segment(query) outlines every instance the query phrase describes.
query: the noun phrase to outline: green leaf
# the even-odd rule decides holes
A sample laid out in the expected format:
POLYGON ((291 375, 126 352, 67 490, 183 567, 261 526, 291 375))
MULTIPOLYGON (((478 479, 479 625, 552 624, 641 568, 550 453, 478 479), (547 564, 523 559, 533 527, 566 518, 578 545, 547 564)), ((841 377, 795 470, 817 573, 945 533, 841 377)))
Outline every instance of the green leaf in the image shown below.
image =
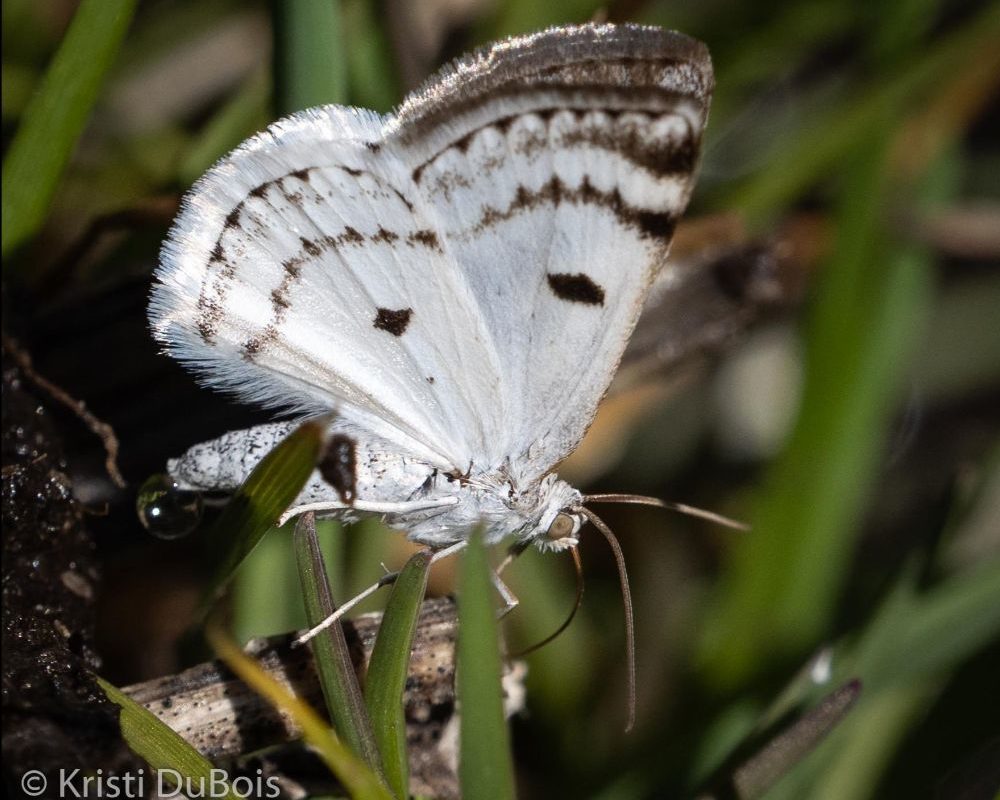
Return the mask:
POLYGON ((296 0, 296 2, 274 2, 275 66, 276 96, 279 114, 284 115, 322 104, 346 103, 347 73, 340 4, 334 0, 296 0))
POLYGON ((460 783, 464 800, 502 800, 515 797, 509 734, 504 715, 501 678, 502 674, 495 609, 491 601, 493 590, 490 578, 490 568, 480 533, 476 531, 471 536, 461 564, 459 576, 459 635, 457 647, 457 691, 460 713, 460 783))
MULTIPOLYGON (((374 772, 382 772, 382 766, 371 720, 368 716, 342 626, 335 623, 315 636, 310 643, 313 653, 327 709, 338 733, 347 743, 355 754, 362 758, 374 772)), ((306 620, 309 627, 315 626, 333 613, 336 607, 327 578, 325 564, 316 532, 315 516, 308 512, 298 520, 293 538, 298 570, 306 612, 306 620)))
POLYGON ((328 418, 321 417, 306 421, 263 458, 230 500, 209 535, 209 544, 214 550, 212 561, 217 564, 202 603, 200 614, 204 615, 221 593, 240 564, 298 496, 314 469, 324 444, 328 418))
POLYGON ((83 130, 107 72, 115 58, 134 11, 135 0, 83 0, 40 86, 30 101, 3 164, 2 191, 2 254, 5 259, 13 249, 27 240, 41 228, 63 171, 83 130))
POLYGON ((302 731, 305 742, 313 748, 354 800, 394 800, 377 776, 339 740, 335 733, 309 705, 294 695, 249 657, 241 651, 237 644, 216 625, 210 625, 205 632, 209 642, 217 654, 237 676, 278 709, 288 715, 302 731))
POLYGON ((403 698, 413 640, 422 602, 425 594, 432 555, 430 551, 420 551, 410 558, 395 581, 378 633, 369 664, 365 686, 365 701, 372 719, 384 763, 388 783, 399 798, 408 796, 408 760, 403 698))
MULTIPOLYGON (((178 773, 193 786, 218 787, 218 783, 213 782, 213 773, 218 774, 218 769, 177 733, 145 708, 137 703, 117 688, 99 677, 95 679, 109 700, 120 708, 119 724, 123 738, 132 750, 157 770, 166 770, 164 777, 170 777, 172 773, 178 773)), ((241 796, 236 794, 226 783, 225 794, 214 795, 232 800, 239 800, 241 796)))

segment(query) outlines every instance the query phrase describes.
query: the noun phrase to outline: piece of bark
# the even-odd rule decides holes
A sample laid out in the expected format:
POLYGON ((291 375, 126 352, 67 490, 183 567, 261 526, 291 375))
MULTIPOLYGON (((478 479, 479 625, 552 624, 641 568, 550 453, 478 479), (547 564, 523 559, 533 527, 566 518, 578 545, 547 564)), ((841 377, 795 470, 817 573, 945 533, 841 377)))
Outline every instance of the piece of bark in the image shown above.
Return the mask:
MULTIPOLYGON (((221 662, 211 661, 173 675, 126 687, 124 691, 159 717, 213 761, 231 758, 298 739, 299 734, 292 722, 235 677, 221 662)), ((404 695, 411 774, 410 793, 445 798, 458 796, 454 680, 454 653, 457 624, 454 601, 445 597, 424 602, 418 622, 404 695)), ((250 641, 246 649, 263 668, 317 709, 325 707, 309 647, 292 647, 293 634, 250 641)), ((359 677, 363 680, 382 614, 368 614, 345 622, 345 633, 359 677)), ((516 664, 505 677, 509 714, 523 702, 519 684, 524 672, 516 664)))

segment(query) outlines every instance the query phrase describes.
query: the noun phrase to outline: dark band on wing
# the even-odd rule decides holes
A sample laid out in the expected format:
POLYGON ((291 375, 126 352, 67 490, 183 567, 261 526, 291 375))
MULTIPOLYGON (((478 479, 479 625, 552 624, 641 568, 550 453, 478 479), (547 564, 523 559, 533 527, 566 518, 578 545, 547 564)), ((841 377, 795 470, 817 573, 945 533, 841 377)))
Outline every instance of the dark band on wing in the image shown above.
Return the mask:
MULTIPOLYGON (((198 302, 199 316, 196 326, 203 340, 210 343, 223 317, 225 286, 235 278, 235 267, 227 256, 224 238, 229 231, 243 230, 244 222, 243 216, 248 199, 264 199, 273 188, 279 190, 285 202, 301 207, 304 198, 301 190, 285 184, 289 178, 309 185, 312 172, 321 167, 304 167, 258 185, 248 191, 247 198, 239 202, 226 216, 221 230, 210 252, 208 262, 210 269, 206 271, 198 302), (210 267, 218 265, 215 271, 210 267)), ((367 170, 341 165, 333 165, 355 178, 368 173, 380 184, 392 190, 411 213, 414 207, 411 201, 397 188, 387 184, 377 175, 367 170)), ((436 241, 433 232, 418 231, 407 235, 406 244, 426 246, 426 232, 436 241)), ((372 239, 391 243, 399 235, 381 229, 372 239)), ((287 287, 280 288, 272 292, 272 298, 279 297, 274 303, 276 308, 282 304, 287 287)), ((314 257, 323 250, 316 247, 310 250, 308 241, 303 239, 307 254, 314 257)), ((364 238, 350 227, 344 232, 353 232, 357 237, 346 241, 360 243, 364 238)), ((254 351, 259 348, 261 342, 250 341, 247 350, 254 351)))
MULTIPOLYGON (((206 343, 210 343, 223 319, 226 288, 236 277, 236 268, 227 254, 224 238, 228 231, 243 230, 246 204, 249 199, 263 199, 274 189, 280 191, 284 200, 300 207, 303 201, 302 192, 285 185, 289 178, 308 184, 311 172, 320 167, 307 167, 263 183, 251 189, 244 200, 240 201, 225 217, 223 228, 210 252, 208 265, 215 268, 206 271, 198 302, 197 330, 206 343)), ((300 265, 310 258, 316 258, 327 250, 350 244, 361 244, 366 241, 392 244, 401 239, 409 246, 417 246, 440 250, 440 244, 436 234, 430 230, 416 230, 403 235, 380 227, 376 233, 366 237, 348 225, 338 237, 327 236, 316 240, 302 239, 302 252, 282 263, 286 273, 281 285, 270 293, 275 319, 259 334, 247 342, 244 349, 249 356, 255 353, 274 335, 288 305, 287 294, 298 275, 298 271, 290 268, 300 265)), ((384 186, 382 179, 366 170, 340 165, 335 166, 355 178, 367 172, 384 186)), ((388 186, 411 212, 414 205, 398 190, 388 186)))
POLYGON ((330 438, 323 456, 318 465, 318 469, 323 479, 336 490, 342 502, 348 505, 353 505, 357 497, 357 461, 356 442, 348 436, 341 434, 335 434, 330 438))
MULTIPOLYGON (((382 227, 374 234, 365 235, 348 225, 339 236, 326 236, 316 239, 301 238, 302 249, 295 255, 282 262, 284 273, 281 283, 271 292, 272 320, 260 332, 246 341, 243 346, 243 355, 250 359, 266 345, 275 339, 283 322, 290 304, 288 297, 291 289, 300 277, 302 265, 329 252, 348 246, 357 246, 372 242, 392 245, 401 240, 409 247, 424 247, 440 252, 439 239, 433 231, 427 229, 410 232, 404 237, 382 227)), ((409 322, 411 309, 398 310, 378 309, 387 313, 380 325, 380 315, 375 318, 375 326, 398 336, 404 332, 409 322)), ((220 301, 218 315, 212 318, 219 322, 222 315, 220 301)), ((203 319, 199 318, 199 328, 204 338, 203 319)))
MULTIPOLYGON (((513 98, 522 100, 527 95, 544 92, 578 96, 583 93, 601 93, 617 97, 618 107, 638 104, 637 99, 650 96, 666 97, 679 95, 703 107, 707 106, 712 86, 711 67, 706 48, 699 43, 675 34, 664 34, 673 40, 618 42, 578 41, 577 46, 567 50, 566 40, 539 47, 538 36, 526 37, 523 41, 531 51, 514 54, 518 47, 505 43, 503 52, 483 52, 481 60, 469 59, 462 66, 462 81, 438 82, 450 77, 448 70, 443 70, 436 81, 432 79, 420 93, 408 99, 399 113, 400 122, 405 123, 400 135, 405 145, 453 123, 458 118, 498 99, 513 98)), ((587 34, 582 30, 572 38, 587 39, 587 34)))
MULTIPOLYGON (((563 132, 556 143, 549 134, 536 137, 519 144, 516 152, 527 156, 544 147, 564 147, 593 146, 615 153, 658 177, 670 175, 687 175, 693 172, 698 158, 700 140, 688 126, 687 134, 678 140, 672 137, 660 139, 650 136, 643 136, 642 125, 605 127, 591 124, 574 131, 563 132)), ((624 114, 644 114, 647 118, 646 126, 651 126, 666 116, 677 116, 676 110, 654 111, 586 106, 580 107, 554 106, 506 116, 473 129, 454 142, 437 152, 414 169, 412 175, 415 182, 420 182, 425 170, 444 154, 453 150, 466 153, 474 139, 485 131, 493 130, 504 136, 515 122, 526 117, 538 116, 547 126, 558 112, 570 112, 579 124, 587 114, 594 112, 604 113, 610 120, 617 120, 624 114)))
POLYGON ((624 200, 617 188, 610 191, 598 190, 586 176, 577 189, 569 188, 558 176, 554 176, 538 190, 531 190, 522 185, 518 186, 514 199, 506 209, 498 209, 488 206, 484 207, 480 220, 467 231, 475 234, 544 204, 559 205, 565 203, 577 205, 594 205, 606 208, 612 212, 622 224, 634 229, 644 238, 669 242, 676 225, 677 213, 673 210, 662 211, 646 209, 631 205, 624 200))

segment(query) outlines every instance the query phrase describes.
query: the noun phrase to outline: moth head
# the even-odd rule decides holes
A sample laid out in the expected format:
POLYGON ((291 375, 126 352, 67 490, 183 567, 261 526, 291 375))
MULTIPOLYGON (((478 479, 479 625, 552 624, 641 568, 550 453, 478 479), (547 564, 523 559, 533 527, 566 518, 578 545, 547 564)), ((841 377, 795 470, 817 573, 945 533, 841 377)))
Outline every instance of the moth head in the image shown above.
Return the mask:
POLYGON ((577 534, 582 526, 582 518, 579 513, 571 509, 563 509, 558 511, 549 523, 545 533, 546 545, 553 550, 561 550, 574 547, 578 544, 577 534))

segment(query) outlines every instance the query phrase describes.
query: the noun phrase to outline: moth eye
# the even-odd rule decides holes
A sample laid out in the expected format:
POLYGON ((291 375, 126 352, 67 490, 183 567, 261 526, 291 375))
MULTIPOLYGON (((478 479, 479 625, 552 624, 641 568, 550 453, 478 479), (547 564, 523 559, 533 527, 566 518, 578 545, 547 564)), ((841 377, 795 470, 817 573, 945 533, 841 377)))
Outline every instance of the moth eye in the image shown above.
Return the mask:
POLYGON ((574 532, 575 524, 573 517, 564 512, 559 512, 553 520, 547 531, 547 537, 552 540, 557 541, 571 536, 574 532))

